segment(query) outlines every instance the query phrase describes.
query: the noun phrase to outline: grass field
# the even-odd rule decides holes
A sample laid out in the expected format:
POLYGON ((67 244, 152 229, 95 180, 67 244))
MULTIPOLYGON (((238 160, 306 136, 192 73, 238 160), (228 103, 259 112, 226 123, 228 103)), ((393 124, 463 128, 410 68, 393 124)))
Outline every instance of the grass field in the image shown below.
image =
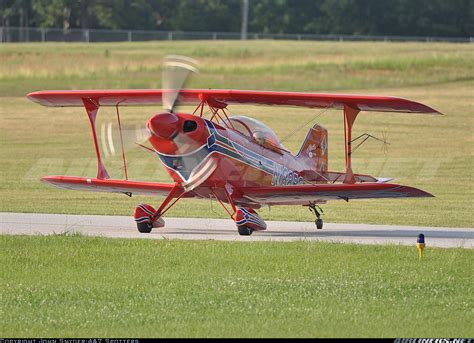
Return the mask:
POLYGON ((0 335, 4 337, 205 337, 473 337, 472 251, 468 249, 428 249, 420 262, 415 247, 348 245, 304 242, 284 243, 259 243, 126 240, 69 236, 30 237, 26 236, 0 236, 1 280, 1 310, 0 335))
MULTIPOLYGON (((182 42, 79 44, 5 44, 0 47, 0 84, 1 176, 0 181, 1 211, 113 214, 130 215, 137 203, 144 201, 157 205, 160 199, 56 190, 38 181, 41 176, 57 174, 95 176, 95 160, 88 121, 82 108, 44 108, 25 100, 25 93, 45 89, 127 88, 160 87, 162 56, 171 53, 188 55, 199 59, 202 72, 192 79, 189 87, 259 89, 299 91, 368 93, 399 96, 425 103, 443 112, 445 116, 361 113, 354 127, 354 136, 367 132, 381 137, 386 133, 390 142, 388 154, 384 154, 380 143, 369 141, 353 155, 354 171, 382 177, 394 177, 396 182, 421 188, 436 195, 431 199, 375 200, 331 203, 324 206, 326 221, 341 222, 473 227, 473 201, 472 170, 473 166, 474 48, 473 44, 408 43, 287 42, 266 41, 238 42, 182 42)), ((248 106, 234 106, 230 110, 236 114, 248 114, 270 125, 282 139, 303 124, 300 128, 283 142, 294 152, 298 150, 310 126, 317 120, 329 129, 330 170, 344 170, 342 113, 330 111, 318 116, 318 110, 248 106)), ((157 160, 139 148, 126 152, 131 179, 165 181, 170 180, 157 160)), ((179 203, 169 212, 169 216, 226 217, 225 213, 209 202, 185 200, 179 203)), ((259 211, 265 219, 313 220, 311 213, 302 207, 275 207, 259 211)), ((143 122, 159 109, 148 106, 122 109, 122 121, 130 125, 143 122)), ((105 161, 113 177, 122 177, 121 161, 118 156, 105 161)), ((100 111, 99 124, 115 120, 114 109, 105 108, 100 111)))

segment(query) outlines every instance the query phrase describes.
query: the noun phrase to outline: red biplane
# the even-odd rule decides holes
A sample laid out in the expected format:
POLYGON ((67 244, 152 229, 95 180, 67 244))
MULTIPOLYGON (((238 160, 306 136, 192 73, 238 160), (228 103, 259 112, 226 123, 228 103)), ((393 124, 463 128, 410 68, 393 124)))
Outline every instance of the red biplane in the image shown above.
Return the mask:
POLYGON ((387 179, 353 173, 351 163, 352 127, 359 111, 397 112, 441 114, 426 105, 400 98, 381 96, 230 90, 181 89, 189 73, 196 71, 196 65, 191 59, 173 55, 166 60, 163 71, 163 89, 141 90, 105 90, 41 91, 28 94, 29 99, 42 105, 55 107, 72 106, 84 107, 89 117, 98 165, 96 178, 65 176, 44 176, 42 180, 53 185, 66 189, 134 194, 166 196, 156 211, 151 205, 141 204, 136 207, 134 216, 139 232, 148 233, 154 228, 164 226, 163 215, 181 198, 217 199, 236 225, 240 235, 249 235, 256 230, 265 230, 267 226, 255 210, 264 205, 304 205, 313 211, 316 217, 316 228, 321 229, 323 225, 319 204, 332 200, 343 200, 377 198, 428 197, 433 195, 415 188, 389 183, 387 179), (116 106, 118 123, 120 128, 119 106, 154 105, 162 103, 166 111, 152 115, 146 124, 152 151, 161 161, 166 170, 173 179, 173 183, 142 182, 128 180, 124 153, 122 144, 125 179, 111 179, 102 161, 96 130, 96 116, 101 106, 116 106), (338 109, 343 112, 345 139, 345 172, 328 171, 328 131, 316 123, 309 131, 298 153, 294 155, 284 147, 271 129, 257 120, 244 116, 229 117, 226 109, 229 104, 252 104, 298 106, 323 109, 338 109), (197 105, 192 115, 173 111, 177 103, 197 105), (205 106, 210 110, 210 119, 203 118, 205 106))

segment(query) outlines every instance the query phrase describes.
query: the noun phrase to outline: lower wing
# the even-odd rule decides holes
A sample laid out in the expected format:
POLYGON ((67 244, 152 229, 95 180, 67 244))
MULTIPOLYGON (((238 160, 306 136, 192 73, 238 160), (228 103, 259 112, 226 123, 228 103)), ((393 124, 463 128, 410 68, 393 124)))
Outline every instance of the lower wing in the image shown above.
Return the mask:
MULTIPOLYGON (((366 182, 355 184, 327 184, 251 187, 239 188, 240 198, 238 203, 247 202, 258 204, 271 204, 275 205, 296 204, 306 205, 310 202, 325 202, 329 200, 341 200, 383 198, 434 197, 431 194, 416 188, 394 184, 366 182)), ((159 196, 167 196, 176 185, 163 183, 122 180, 89 178, 66 176, 44 176, 42 181, 61 188, 77 190, 159 196)))
POLYGON ((130 194, 151 195, 153 196, 168 195, 175 185, 171 184, 152 182, 144 182, 124 180, 104 179, 89 178, 66 176, 44 176, 41 180, 45 182, 61 188, 77 190, 119 193, 130 194))
POLYGON ((434 197, 431 194, 419 189, 395 184, 383 183, 365 182, 356 184, 327 184, 305 185, 274 186, 260 187, 251 187, 239 189, 243 198, 254 203, 279 205, 292 204, 307 204, 312 201, 319 202, 325 202, 329 200, 344 200, 348 201, 352 199, 391 198, 426 197, 434 197))

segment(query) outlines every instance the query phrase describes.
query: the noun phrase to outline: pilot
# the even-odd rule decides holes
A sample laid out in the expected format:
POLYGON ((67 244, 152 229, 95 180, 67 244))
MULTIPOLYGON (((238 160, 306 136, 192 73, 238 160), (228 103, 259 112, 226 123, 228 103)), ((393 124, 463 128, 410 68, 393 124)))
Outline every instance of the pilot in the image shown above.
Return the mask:
POLYGON ((275 142, 274 138, 270 133, 262 131, 254 131, 252 135, 256 142, 262 145, 269 147, 278 147, 278 143, 276 142, 275 142))

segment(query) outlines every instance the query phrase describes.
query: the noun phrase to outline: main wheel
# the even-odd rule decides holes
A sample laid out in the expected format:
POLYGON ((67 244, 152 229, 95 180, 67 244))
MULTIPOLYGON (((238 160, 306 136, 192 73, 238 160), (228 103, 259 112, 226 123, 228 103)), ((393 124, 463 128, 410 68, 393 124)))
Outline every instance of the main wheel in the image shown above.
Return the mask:
POLYGON ((315 222, 317 230, 318 229, 322 229, 323 227, 323 220, 321 218, 317 218, 315 222))
POLYGON ((240 235, 246 236, 250 236, 253 232, 254 230, 246 226, 238 226, 238 231, 240 235))
POLYGON ((145 222, 139 223, 137 223, 137 227, 139 232, 142 233, 150 233, 152 230, 152 224, 150 222, 146 221, 145 222))

